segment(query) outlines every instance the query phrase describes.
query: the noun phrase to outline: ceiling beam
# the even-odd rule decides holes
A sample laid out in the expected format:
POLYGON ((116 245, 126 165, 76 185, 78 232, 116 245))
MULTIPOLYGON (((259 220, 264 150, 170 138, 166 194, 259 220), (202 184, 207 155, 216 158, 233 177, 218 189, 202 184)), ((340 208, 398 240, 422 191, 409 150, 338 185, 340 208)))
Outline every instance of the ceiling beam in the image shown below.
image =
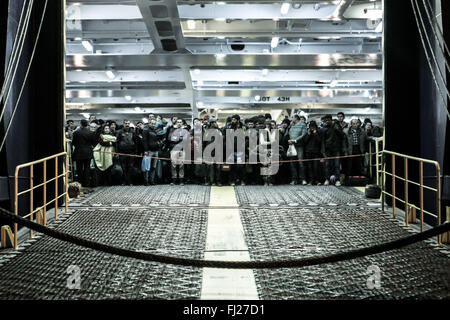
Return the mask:
POLYGON ((182 22, 183 27, 184 37, 191 37, 203 38, 212 37, 240 37, 245 38, 266 37, 271 38, 275 36, 282 38, 316 38, 320 37, 327 38, 333 37, 342 38, 381 38, 381 32, 376 32, 376 25, 367 24, 367 20, 352 20, 332 21, 306 20, 292 21, 289 27, 286 22, 269 20, 245 20, 227 21, 203 20, 197 22, 195 29, 189 29, 186 21, 182 22))
POLYGON ((357 68, 359 69, 364 68, 381 69, 382 65, 382 54, 356 55, 337 54, 301 55, 228 55, 224 57, 218 57, 215 55, 196 55, 172 53, 174 54, 154 54, 147 56, 122 56, 118 55, 112 56, 102 56, 98 55, 86 56, 70 56, 66 57, 66 65, 68 71, 79 68, 87 70, 100 70, 110 66, 120 69, 135 68, 154 68, 171 66, 184 67, 224 68, 233 69, 269 67, 297 69, 304 69, 341 68, 348 69, 357 68))

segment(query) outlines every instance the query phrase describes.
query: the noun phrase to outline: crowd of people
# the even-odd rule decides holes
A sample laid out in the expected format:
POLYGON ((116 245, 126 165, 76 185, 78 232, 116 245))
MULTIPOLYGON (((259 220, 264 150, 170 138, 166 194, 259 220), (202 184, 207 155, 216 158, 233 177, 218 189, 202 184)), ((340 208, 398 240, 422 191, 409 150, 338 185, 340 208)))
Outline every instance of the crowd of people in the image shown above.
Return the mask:
POLYGON ((150 114, 147 121, 134 123, 126 119, 120 125, 113 121, 104 121, 91 116, 89 120, 81 120, 78 127, 72 119, 67 121, 66 138, 71 141, 71 152, 74 165, 74 179, 86 187, 94 187, 102 185, 130 185, 183 184, 190 183, 209 185, 272 185, 276 184, 331 185, 340 186, 347 181, 344 177, 361 176, 368 176, 369 144, 374 143, 373 138, 382 137, 382 128, 373 125, 371 119, 365 119, 363 123, 358 119, 352 119, 350 123, 346 122, 344 113, 340 112, 335 120, 331 115, 327 115, 318 120, 307 121, 306 116, 294 115, 290 120, 287 116, 280 124, 273 120, 269 114, 243 119, 238 115, 227 118, 224 126, 220 128, 217 119, 207 116, 202 119, 197 118, 193 120, 192 126, 183 119, 175 117, 167 120, 158 115, 150 114), (225 131, 234 131, 241 130, 248 133, 252 130, 257 132, 278 130, 279 156, 280 160, 278 170, 272 174, 261 174, 264 163, 249 162, 249 144, 245 143, 245 153, 234 150, 232 161, 213 163, 192 158, 193 161, 183 161, 186 153, 173 152, 175 145, 190 138, 191 151, 194 155, 197 147, 201 152, 218 137, 226 139, 225 131), (193 137, 196 129, 201 131, 204 139, 198 144, 193 137), (207 135, 214 135, 215 139, 208 139, 207 135), (356 157, 341 157, 351 155, 360 155, 356 157))

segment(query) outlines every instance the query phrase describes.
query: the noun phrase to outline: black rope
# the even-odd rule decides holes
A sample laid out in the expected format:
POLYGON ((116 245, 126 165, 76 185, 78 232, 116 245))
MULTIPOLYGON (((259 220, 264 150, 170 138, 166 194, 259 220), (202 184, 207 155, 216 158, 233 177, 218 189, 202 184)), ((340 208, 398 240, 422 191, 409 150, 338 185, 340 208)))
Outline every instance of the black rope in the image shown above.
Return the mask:
POLYGON ((259 261, 237 262, 216 261, 198 260, 164 256, 148 253, 140 252, 114 247, 84 239, 54 230, 38 224, 18 216, 4 209, 0 208, 0 216, 12 222, 17 223, 28 228, 54 238, 88 248, 107 253, 141 260, 181 266, 185 266, 205 268, 242 269, 288 268, 298 268, 302 267, 349 260, 392 250, 416 243, 449 231, 450 231, 450 223, 448 222, 427 231, 400 239, 390 242, 369 247, 336 254, 318 257, 313 257, 294 260, 272 261, 259 261))

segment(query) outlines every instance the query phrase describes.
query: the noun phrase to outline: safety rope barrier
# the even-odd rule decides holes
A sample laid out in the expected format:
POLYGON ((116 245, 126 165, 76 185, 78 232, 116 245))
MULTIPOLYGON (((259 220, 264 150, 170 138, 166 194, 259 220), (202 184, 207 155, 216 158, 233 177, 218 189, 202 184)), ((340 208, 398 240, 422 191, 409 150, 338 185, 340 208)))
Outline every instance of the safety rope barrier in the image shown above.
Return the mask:
POLYGON ((120 157, 127 157, 142 158, 146 157, 146 158, 164 161, 175 161, 181 164, 214 164, 237 165, 252 165, 261 164, 265 165, 283 163, 305 162, 322 161, 338 159, 354 158, 358 157, 371 156, 384 153, 382 151, 375 153, 371 153, 352 155, 340 156, 330 157, 326 157, 310 159, 304 159, 282 160, 278 161, 256 162, 213 162, 201 160, 186 160, 167 158, 158 157, 150 156, 144 156, 132 154, 128 154, 115 152, 109 152, 98 150, 94 150, 93 152, 116 155, 120 157))
POLYGON ((250 261, 246 262, 226 261, 199 260, 158 255, 115 247, 95 242, 54 230, 15 215, 7 210, 0 208, 0 217, 51 237, 77 245, 110 254, 152 262, 182 266, 204 268, 239 269, 297 268, 322 264, 339 262, 363 257, 370 255, 377 254, 407 246, 450 231, 450 223, 448 222, 427 231, 389 242, 355 250, 325 256, 304 258, 295 260, 265 261, 250 261))

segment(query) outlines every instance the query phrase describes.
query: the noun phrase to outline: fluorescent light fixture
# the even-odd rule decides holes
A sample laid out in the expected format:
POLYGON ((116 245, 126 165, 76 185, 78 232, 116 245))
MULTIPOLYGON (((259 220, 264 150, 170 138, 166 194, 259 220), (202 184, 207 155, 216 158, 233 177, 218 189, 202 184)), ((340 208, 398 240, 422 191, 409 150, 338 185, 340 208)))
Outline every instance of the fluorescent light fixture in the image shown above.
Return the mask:
POLYGON ((217 5, 224 5, 227 3, 223 2, 217 2, 217 5))
POLYGON ((137 107, 133 109, 137 112, 141 112, 142 111, 140 107, 137 107))
POLYGON ((106 74, 108 77, 108 78, 112 80, 115 79, 116 75, 112 70, 108 70, 107 69, 106 74))
POLYGON ((196 22, 193 20, 187 20, 187 23, 188 29, 193 30, 191 29, 195 29, 196 25, 196 22))
POLYGON ((272 48, 276 48, 278 46, 279 38, 280 37, 273 37, 271 41, 271 46, 272 48))
POLYGON ((131 96, 127 96, 129 95, 125 96, 125 99, 129 101, 133 100, 132 99, 131 96))
POLYGON ((281 9, 281 13, 282 15, 286 15, 289 11, 290 7, 290 3, 286 2, 282 4, 281 9))
POLYGON ((223 53, 219 53, 215 55, 217 57, 215 58, 221 59, 225 57, 227 55, 223 53))
POLYGON ((369 8, 365 10, 364 11, 365 15, 366 13, 366 18, 373 20, 382 19, 383 15, 383 10, 381 9, 375 9, 369 8))
POLYGON ((213 20, 218 21, 224 21, 227 19, 223 18, 216 18, 213 20))
POLYGON ((256 97, 255 95, 255 100, 258 101, 262 100, 261 99, 261 96, 257 95, 256 97))
POLYGON ((92 53, 94 48, 93 47, 93 46, 90 41, 85 41, 87 40, 83 41, 82 40, 82 44, 84 48, 88 51, 92 53))
POLYGON ((89 119, 90 117, 90 115, 86 113, 81 113, 81 114, 84 118, 89 119))
POLYGON ((262 72, 263 75, 267 75, 268 73, 268 69, 263 69, 262 72))
POLYGON ((204 105, 205 104, 201 101, 197 102, 197 104, 198 107, 203 107, 204 105))
POLYGON ((194 74, 199 75, 200 73, 200 69, 195 69, 194 72, 194 74))
POLYGON ((333 80, 332 82, 331 80, 330 87, 335 87, 337 85, 337 81, 336 80, 333 80))

